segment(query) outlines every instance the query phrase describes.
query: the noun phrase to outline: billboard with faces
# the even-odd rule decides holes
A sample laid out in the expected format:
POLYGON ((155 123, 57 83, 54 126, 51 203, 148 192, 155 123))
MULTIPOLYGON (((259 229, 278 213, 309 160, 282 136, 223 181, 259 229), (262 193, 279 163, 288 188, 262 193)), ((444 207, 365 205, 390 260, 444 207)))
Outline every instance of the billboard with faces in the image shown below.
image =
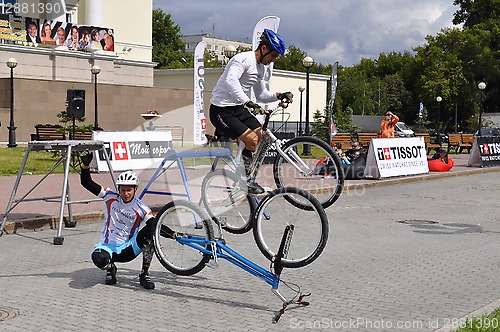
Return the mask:
POLYGON ((75 24, 64 22, 19 16, 11 14, 0 14, 0 39, 7 43, 36 47, 40 46, 55 47, 62 50, 69 50, 87 52, 96 51, 100 50, 114 52, 114 32, 112 28, 75 24))

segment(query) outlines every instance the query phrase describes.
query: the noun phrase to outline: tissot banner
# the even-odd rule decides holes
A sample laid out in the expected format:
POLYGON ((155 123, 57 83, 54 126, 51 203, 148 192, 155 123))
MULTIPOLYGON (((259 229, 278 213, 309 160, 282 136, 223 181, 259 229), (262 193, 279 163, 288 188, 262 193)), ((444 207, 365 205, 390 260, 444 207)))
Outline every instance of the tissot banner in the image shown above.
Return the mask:
POLYGON ((365 170, 365 177, 370 178, 380 178, 428 173, 429 172, 425 145, 423 137, 411 137, 407 138, 386 138, 372 139, 369 148, 365 170))
POLYGON ((500 165, 500 136, 483 136, 481 137, 475 137, 473 145, 472 150, 469 157, 468 166, 478 167, 491 166, 496 166, 500 165))
MULTIPOLYGON (((156 168, 159 163, 164 159, 166 154, 172 147, 172 136, 170 131, 159 132, 149 131, 141 131, 115 132, 111 131, 93 131, 93 140, 104 141, 113 170, 118 171, 133 169, 147 169, 156 168)), ((92 168, 101 171, 109 171, 108 166, 104 157, 96 152, 97 156, 93 160, 92 168)))

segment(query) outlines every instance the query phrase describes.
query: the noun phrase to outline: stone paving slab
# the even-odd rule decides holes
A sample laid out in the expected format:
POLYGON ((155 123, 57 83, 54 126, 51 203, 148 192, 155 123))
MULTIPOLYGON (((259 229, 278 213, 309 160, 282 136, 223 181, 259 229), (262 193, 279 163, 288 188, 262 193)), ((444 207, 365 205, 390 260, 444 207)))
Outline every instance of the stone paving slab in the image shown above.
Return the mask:
MULTIPOLYGON (((301 286, 304 292, 311 292, 311 306, 288 311, 277 324, 270 324, 274 311, 280 308, 280 300, 272 294, 267 284, 224 261, 216 268, 207 268, 193 277, 177 276, 167 271, 155 260, 151 271, 157 287, 151 291, 144 290, 138 283, 140 260, 118 265, 118 285, 104 286, 104 273, 93 266, 89 256, 94 244, 98 241, 101 224, 97 222, 81 223, 75 228, 64 230, 65 241, 63 246, 52 246, 53 229, 5 235, 0 238, 0 310, 10 309, 18 314, 7 320, 0 320, 0 331, 53 331, 59 329, 71 331, 176 331, 188 329, 194 331, 283 331, 311 329, 348 331, 432 331, 498 300, 500 296, 500 216, 497 197, 500 193, 500 181, 497 173, 487 172, 465 176, 446 177, 436 181, 419 181, 396 183, 390 186, 375 186, 345 193, 334 206, 326 210, 329 218, 330 236, 326 249, 318 260, 305 268, 284 270, 282 279, 301 286)), ((263 266, 270 264, 257 249, 251 233, 240 235, 227 234, 228 243, 239 252, 263 266)))

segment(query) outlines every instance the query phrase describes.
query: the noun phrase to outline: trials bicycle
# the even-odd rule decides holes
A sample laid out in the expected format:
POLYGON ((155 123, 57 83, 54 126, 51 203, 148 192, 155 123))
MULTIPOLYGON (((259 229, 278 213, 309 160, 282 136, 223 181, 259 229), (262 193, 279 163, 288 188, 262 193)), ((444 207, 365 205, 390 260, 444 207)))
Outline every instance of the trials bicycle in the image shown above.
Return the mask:
MULTIPOLYGON (((299 136, 291 139, 280 147, 280 141, 268 127, 269 121, 272 114, 280 110, 283 112, 288 105, 288 101, 281 101, 276 107, 266 112, 262 128, 263 134, 251 166, 250 176, 255 179, 271 146, 275 145, 276 155, 272 169, 274 182, 278 188, 285 187, 297 187, 309 191, 319 200, 323 208, 331 206, 339 197, 342 192, 344 183, 344 175, 339 156, 327 143, 317 138, 309 136, 299 136), (323 171, 318 169, 318 163, 324 163, 329 166, 323 171)), ((223 224, 223 228, 229 232, 238 234, 248 232, 253 226, 251 217, 255 211, 258 201, 253 195, 248 195, 246 186, 240 179, 239 172, 245 172, 241 170, 234 171, 226 169, 218 169, 207 174, 203 180, 201 188, 202 201, 211 218, 223 224)), ((293 205, 303 209, 308 209, 309 205, 296 201, 292 198, 288 198, 293 205)), ((241 165, 241 153, 245 145, 240 142, 236 163, 241 165)))
POLYGON ((216 223, 219 236, 215 236, 211 220, 199 206, 187 200, 174 200, 165 205, 157 214, 156 223, 153 228, 153 239, 156 256, 164 267, 175 274, 187 276, 199 273, 211 259, 217 264, 219 258, 230 262, 271 285, 273 293, 282 300, 283 306, 272 319, 275 324, 290 304, 307 305, 303 300, 304 295, 299 286, 284 282, 280 277, 283 267, 301 267, 309 264, 319 257, 325 246, 328 236, 328 226, 326 214, 318 200, 304 190, 284 187, 276 189, 265 196, 259 204, 255 216, 254 238, 261 252, 271 261, 270 270, 259 266, 230 248, 223 237, 220 223, 216 223), (281 282, 295 292, 295 296, 289 300, 277 290, 281 282), (292 198, 311 208, 306 210, 292 206, 286 198, 292 198), (279 220, 268 221, 263 215, 265 210, 282 216, 279 220))

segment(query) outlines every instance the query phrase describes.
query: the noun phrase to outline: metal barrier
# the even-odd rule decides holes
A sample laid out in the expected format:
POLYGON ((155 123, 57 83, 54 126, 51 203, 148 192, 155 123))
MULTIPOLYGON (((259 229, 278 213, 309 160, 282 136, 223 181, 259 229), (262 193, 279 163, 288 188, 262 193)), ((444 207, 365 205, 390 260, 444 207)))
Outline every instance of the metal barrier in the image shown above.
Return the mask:
POLYGON ((58 140, 52 141, 32 141, 28 143, 28 147, 25 153, 24 158, 13 188, 0 229, 0 236, 3 234, 5 225, 9 214, 19 203, 31 201, 52 201, 56 200, 61 202, 60 209, 58 230, 56 235, 53 240, 53 245, 62 245, 64 240, 62 233, 62 226, 64 219, 64 207, 68 205, 69 221, 67 228, 75 225, 72 217, 71 204, 80 203, 86 203, 103 200, 96 198, 96 199, 73 201, 70 200, 68 176, 71 166, 72 152, 76 152, 88 150, 93 151, 97 150, 101 151, 104 155, 110 171, 110 175, 116 188, 116 181, 107 152, 102 141, 58 140), (61 151, 61 157, 54 165, 25 195, 18 199, 15 198, 29 155, 31 151, 41 151, 44 150, 61 151), (36 189, 61 163, 64 167, 64 176, 62 186, 62 191, 60 196, 56 196, 31 198, 26 197, 36 189))

